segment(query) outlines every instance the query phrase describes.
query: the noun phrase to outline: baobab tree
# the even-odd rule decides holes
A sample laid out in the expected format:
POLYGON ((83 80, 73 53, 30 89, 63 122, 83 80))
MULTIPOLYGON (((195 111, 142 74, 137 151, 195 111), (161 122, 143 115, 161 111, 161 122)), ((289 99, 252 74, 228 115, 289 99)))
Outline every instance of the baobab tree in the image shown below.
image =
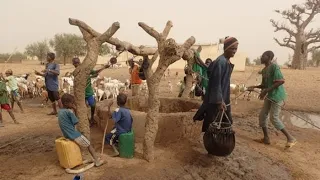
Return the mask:
POLYGON ((307 65, 307 60, 308 54, 316 49, 320 48, 320 45, 316 44, 320 42, 320 29, 315 30, 313 29, 307 30, 307 27, 315 17, 316 15, 320 13, 320 0, 306 0, 305 4, 299 5, 292 5, 292 9, 282 11, 278 10, 274 11, 282 15, 282 17, 288 21, 293 28, 284 24, 280 24, 272 19, 270 20, 272 24, 275 28, 275 32, 280 31, 286 31, 289 35, 283 39, 283 42, 280 42, 278 39, 274 38, 275 40, 280 46, 289 48, 294 51, 292 63, 292 68, 299 69, 305 69, 307 65))
POLYGON ((108 30, 102 34, 99 33, 93 29, 85 23, 79 20, 69 18, 69 23, 72 25, 78 26, 83 36, 83 37, 87 44, 87 52, 86 56, 81 65, 77 67, 74 71, 74 92, 77 109, 76 113, 79 119, 79 131, 83 134, 88 138, 90 138, 90 133, 89 122, 87 119, 87 109, 85 103, 85 94, 84 94, 86 86, 86 80, 89 76, 90 72, 96 64, 101 46, 105 42, 113 35, 114 35, 119 28, 120 28, 120 24, 118 22, 114 22, 108 30))

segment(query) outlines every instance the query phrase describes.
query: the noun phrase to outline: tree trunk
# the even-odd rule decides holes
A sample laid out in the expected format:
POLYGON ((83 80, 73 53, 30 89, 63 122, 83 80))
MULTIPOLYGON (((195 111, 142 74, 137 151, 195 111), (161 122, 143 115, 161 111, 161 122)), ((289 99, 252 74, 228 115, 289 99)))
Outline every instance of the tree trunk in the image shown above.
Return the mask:
MULTIPOLYGON (((307 44, 305 40, 305 36, 303 34, 299 33, 296 38, 296 43, 294 51, 293 59, 292 64, 292 68, 296 69, 300 69, 301 70, 306 69, 307 63, 307 57, 308 53, 307 48, 307 44)), ((304 30, 300 30, 300 32, 304 32, 304 30)))
POLYGON ((63 63, 65 66, 66 64, 66 56, 64 56, 63 63))
POLYGON ((193 78, 192 73, 192 69, 195 62, 195 60, 193 59, 189 60, 188 60, 187 64, 188 70, 188 74, 186 76, 186 81, 185 88, 182 95, 183 98, 188 98, 190 94, 191 91, 193 78))
MULTIPOLYGON (((158 118, 160 105, 159 94, 159 87, 161 79, 163 75, 168 67, 168 66, 163 65, 159 65, 157 69, 151 77, 147 80, 148 90, 149 91, 148 104, 149 107, 147 113, 146 118, 145 133, 143 147, 144 154, 144 158, 149 162, 154 160, 154 144, 158 130, 158 118)), ((161 60, 158 61, 161 62, 161 60)))
POLYGON ((184 98, 188 98, 190 97, 190 93, 191 91, 193 78, 192 74, 187 74, 186 77, 186 81, 185 88, 183 92, 181 97, 184 98))
POLYGON ((96 40, 93 40, 89 41, 90 45, 88 45, 88 52, 82 64, 78 67, 76 69, 74 73, 74 94, 76 102, 77 108, 77 113, 76 111, 77 116, 79 119, 78 130, 85 136, 89 139, 90 139, 90 130, 88 118, 87 113, 87 108, 85 102, 85 91, 87 79, 89 76, 91 68, 92 69, 93 69, 97 61, 99 49, 99 45, 97 41, 96 40))

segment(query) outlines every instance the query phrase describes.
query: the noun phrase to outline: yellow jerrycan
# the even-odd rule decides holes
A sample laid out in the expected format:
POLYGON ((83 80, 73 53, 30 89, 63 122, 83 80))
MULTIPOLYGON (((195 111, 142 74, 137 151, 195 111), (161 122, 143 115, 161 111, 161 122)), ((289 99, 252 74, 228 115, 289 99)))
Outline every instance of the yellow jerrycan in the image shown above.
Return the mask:
POLYGON ((79 146, 74 142, 63 137, 62 137, 55 140, 56 150, 58 155, 59 161, 61 166, 67 169, 70 169, 83 164, 81 152, 79 146))

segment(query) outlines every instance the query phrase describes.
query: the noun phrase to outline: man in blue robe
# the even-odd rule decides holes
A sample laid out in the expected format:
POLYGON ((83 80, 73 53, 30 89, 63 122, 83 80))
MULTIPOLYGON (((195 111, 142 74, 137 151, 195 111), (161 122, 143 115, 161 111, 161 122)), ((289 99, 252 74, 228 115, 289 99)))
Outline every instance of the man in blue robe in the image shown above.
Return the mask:
MULTIPOLYGON (((235 53, 236 53, 238 48, 238 44, 239 44, 237 39, 232 37, 226 37, 224 44, 224 53, 221 55, 214 61, 209 65, 208 70, 209 83, 208 84, 208 91, 205 96, 203 103, 193 118, 193 120, 204 120, 202 128, 202 132, 206 132, 209 126, 213 121, 216 117, 220 111, 224 110, 231 124, 232 122, 230 101, 230 82, 231 74, 235 65, 230 62, 230 58, 234 57, 235 53)), ((223 122, 228 122, 227 117, 223 117, 223 122)))

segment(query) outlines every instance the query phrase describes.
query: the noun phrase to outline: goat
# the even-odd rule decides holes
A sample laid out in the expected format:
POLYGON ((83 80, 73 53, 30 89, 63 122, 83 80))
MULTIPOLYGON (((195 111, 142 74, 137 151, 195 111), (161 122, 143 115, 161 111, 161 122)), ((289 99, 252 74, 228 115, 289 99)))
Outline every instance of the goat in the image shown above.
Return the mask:
POLYGON ((108 98, 112 95, 110 91, 109 90, 105 90, 104 93, 104 94, 106 97, 106 99, 110 99, 108 98))
POLYGON ((27 84, 22 83, 18 83, 19 92, 21 96, 21 98, 25 98, 25 97, 28 93, 28 88, 27 84))
POLYGON ((64 93, 69 93, 70 95, 71 91, 71 87, 73 87, 73 83, 74 84, 72 79, 68 77, 62 77, 63 82, 62 83, 62 91, 63 89, 64 93))
POLYGON ((126 89, 129 89, 130 85, 130 80, 128 78, 125 83, 126 89))
POLYGON ((45 90, 44 89, 41 93, 42 100, 42 104, 40 105, 44 106, 44 103, 47 104, 49 99, 48 96, 48 92, 45 90))
POLYGON ((41 96, 42 91, 45 89, 45 85, 43 81, 40 79, 36 79, 35 86, 36 94, 37 96, 41 96))
POLYGON ((94 88, 96 95, 96 97, 98 102, 101 101, 105 93, 106 92, 101 89, 97 87, 94 88))

